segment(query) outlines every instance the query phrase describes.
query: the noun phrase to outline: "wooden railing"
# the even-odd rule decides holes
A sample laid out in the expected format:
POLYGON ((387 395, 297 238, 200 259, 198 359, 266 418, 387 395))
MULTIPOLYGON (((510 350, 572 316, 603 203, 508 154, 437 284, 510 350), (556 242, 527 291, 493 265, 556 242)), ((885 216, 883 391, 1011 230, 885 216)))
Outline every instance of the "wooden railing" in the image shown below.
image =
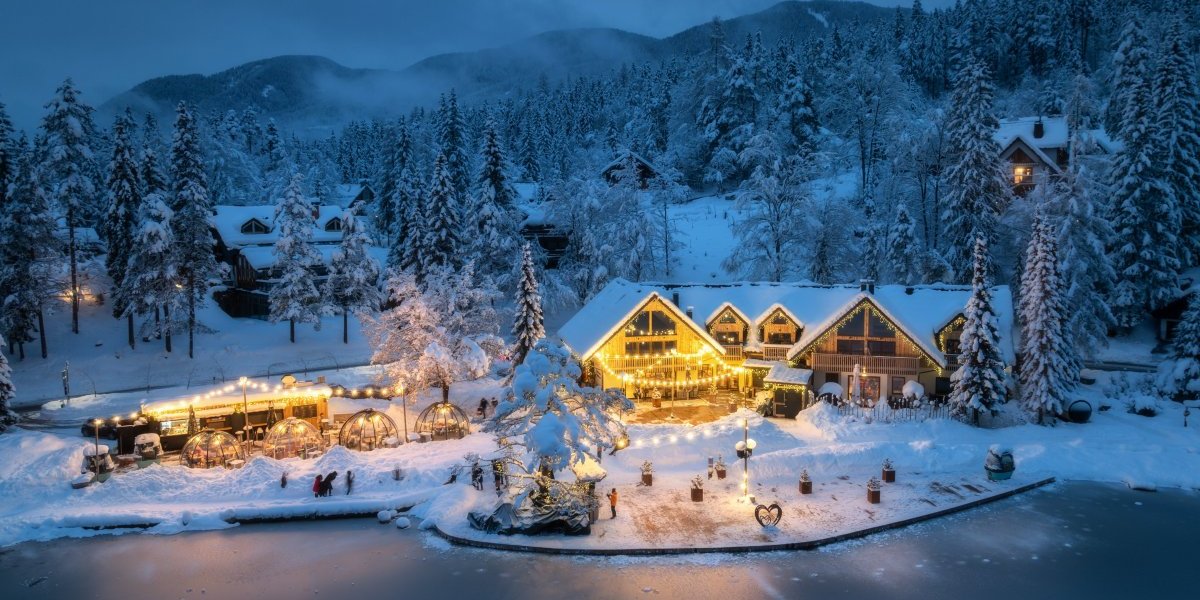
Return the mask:
POLYGON ((815 353, 813 359, 813 371, 820 371, 851 373, 856 364, 866 369, 868 374, 875 373, 908 374, 917 374, 921 367, 920 358, 912 357, 895 357, 827 354, 815 353))
POLYGON ((776 361, 786 360, 788 351, 791 347, 791 345, 785 344, 763 344, 763 360, 776 361))
POLYGON ((743 347, 740 345, 723 345, 725 352, 724 357, 726 361, 740 361, 744 358, 743 351, 743 347))
MULTIPOLYGON (((682 369, 696 366, 696 358, 687 358, 678 356, 640 357, 629 356, 624 358, 604 357, 604 363, 616 371, 627 372, 641 370, 664 369, 682 369)), ((707 364, 712 364, 712 358, 708 358, 703 361, 707 364)))

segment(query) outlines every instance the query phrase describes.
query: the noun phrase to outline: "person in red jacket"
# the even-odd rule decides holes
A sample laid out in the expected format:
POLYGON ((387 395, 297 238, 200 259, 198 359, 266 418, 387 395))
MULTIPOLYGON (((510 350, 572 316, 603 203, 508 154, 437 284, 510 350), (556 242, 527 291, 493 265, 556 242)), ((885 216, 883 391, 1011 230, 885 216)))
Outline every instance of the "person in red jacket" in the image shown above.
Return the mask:
POLYGON ((312 488, 315 497, 320 497, 322 491, 323 485, 323 477, 321 474, 317 474, 314 482, 312 488))

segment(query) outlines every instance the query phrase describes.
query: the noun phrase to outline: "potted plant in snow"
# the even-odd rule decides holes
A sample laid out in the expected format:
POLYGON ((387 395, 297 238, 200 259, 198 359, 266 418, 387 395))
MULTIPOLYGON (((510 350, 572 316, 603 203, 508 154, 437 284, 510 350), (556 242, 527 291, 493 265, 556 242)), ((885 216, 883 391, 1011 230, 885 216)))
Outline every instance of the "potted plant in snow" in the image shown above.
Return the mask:
POLYGON ((1015 470, 1015 463, 1011 450, 995 445, 994 445, 989 448, 987 456, 985 460, 985 470, 990 481, 996 481, 1007 480, 1011 478, 1012 474, 1015 470))
POLYGON ((653 467, 651 461, 644 461, 641 468, 642 476, 642 485, 647 486, 652 486, 653 482, 653 467))
POLYGON ((725 461, 723 460, 723 456, 719 455, 715 464, 714 467, 718 479, 721 480, 725 479, 727 474, 727 467, 725 461))
POLYGON ((885 458, 882 467, 882 481, 889 483, 895 483, 895 471, 892 463, 889 459, 885 458))
POLYGON ((867 499, 870 504, 879 504, 881 500, 881 484, 879 480, 873 477, 871 477, 867 484, 867 499))
POLYGON ((802 495, 812 494, 812 482, 806 469, 802 469, 799 481, 799 490, 802 495))
POLYGON ((692 479, 691 486, 691 500, 694 502, 703 502, 703 479, 699 476, 697 476, 692 479))
POLYGON ((654 409, 661 408, 662 404, 662 398, 663 394, 661 390, 657 388, 653 388, 651 392, 652 405, 654 409))

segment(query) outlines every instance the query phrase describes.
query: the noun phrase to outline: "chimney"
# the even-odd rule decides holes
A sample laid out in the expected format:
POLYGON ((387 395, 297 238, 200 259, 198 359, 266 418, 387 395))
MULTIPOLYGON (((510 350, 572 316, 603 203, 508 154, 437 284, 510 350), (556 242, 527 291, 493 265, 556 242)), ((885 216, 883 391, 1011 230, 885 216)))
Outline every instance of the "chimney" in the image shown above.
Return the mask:
POLYGON ((672 294, 672 302, 677 308, 680 302, 679 292, 677 291, 673 291, 672 294))
POLYGON ((912 295, 914 292, 914 288, 911 286, 909 286, 905 288, 905 294, 908 295, 912 295))
POLYGON ((860 280, 860 292, 865 292, 873 295, 875 290, 875 283, 874 279, 868 278, 864 278, 860 280))
POLYGON ((1044 137, 1044 124, 1040 117, 1034 124, 1033 131, 1033 135, 1035 139, 1040 139, 1044 137))
POLYGON ((686 310, 686 314, 689 319, 693 318, 694 307, 692 306, 687 306, 686 310))

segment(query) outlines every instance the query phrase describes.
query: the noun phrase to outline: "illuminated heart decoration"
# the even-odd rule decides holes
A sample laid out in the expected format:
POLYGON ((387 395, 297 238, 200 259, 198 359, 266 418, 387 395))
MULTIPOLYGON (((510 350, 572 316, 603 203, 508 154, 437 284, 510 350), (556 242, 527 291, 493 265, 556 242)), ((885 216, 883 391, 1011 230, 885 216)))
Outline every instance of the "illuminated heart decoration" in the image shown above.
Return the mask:
POLYGON ((782 509, 778 503, 773 503, 769 506, 763 505, 758 505, 755 510, 755 516, 760 525, 764 527, 772 527, 777 525, 780 521, 782 517, 782 509))

